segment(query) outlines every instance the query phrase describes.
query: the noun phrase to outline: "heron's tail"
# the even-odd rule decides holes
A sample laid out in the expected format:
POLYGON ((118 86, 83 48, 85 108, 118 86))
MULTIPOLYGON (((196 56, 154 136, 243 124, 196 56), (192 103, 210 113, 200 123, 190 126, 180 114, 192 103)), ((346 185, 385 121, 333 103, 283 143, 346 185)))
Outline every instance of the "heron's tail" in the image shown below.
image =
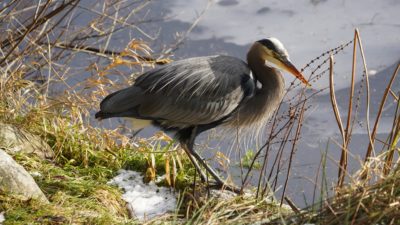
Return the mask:
POLYGON ((114 117, 137 117, 135 108, 140 104, 142 100, 142 95, 141 97, 142 90, 137 87, 133 86, 128 88, 117 91, 107 96, 103 100, 100 104, 100 111, 95 114, 95 118, 100 120, 109 118, 114 117))
POLYGON ((96 113, 95 116, 96 119, 101 120, 109 118, 114 117, 112 114, 103 112, 101 111, 100 111, 96 113))
MULTIPOLYGON (((137 118, 141 118, 137 113, 135 109, 131 109, 133 110, 128 110, 121 112, 110 113, 108 112, 100 111, 95 114, 95 118, 99 120, 101 120, 116 117, 126 117, 137 118)), ((141 119, 145 119, 147 118, 143 118, 141 119)))

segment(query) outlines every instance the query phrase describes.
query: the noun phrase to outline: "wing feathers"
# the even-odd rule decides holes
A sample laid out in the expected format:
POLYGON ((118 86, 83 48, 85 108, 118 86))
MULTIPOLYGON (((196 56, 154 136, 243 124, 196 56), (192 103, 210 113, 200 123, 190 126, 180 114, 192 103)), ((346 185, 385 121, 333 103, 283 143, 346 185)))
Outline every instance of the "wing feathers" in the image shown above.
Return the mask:
POLYGON ((153 118, 166 126, 179 127, 200 124, 207 124, 218 120, 228 115, 235 110, 243 99, 254 93, 254 85, 248 85, 249 81, 254 82, 250 74, 250 70, 244 62, 239 59, 227 56, 213 56, 211 57, 205 57, 193 58, 174 62, 160 68, 154 69, 138 77, 132 87, 114 93, 105 98, 101 104, 101 111, 112 113, 135 109, 138 117, 147 118, 153 118))

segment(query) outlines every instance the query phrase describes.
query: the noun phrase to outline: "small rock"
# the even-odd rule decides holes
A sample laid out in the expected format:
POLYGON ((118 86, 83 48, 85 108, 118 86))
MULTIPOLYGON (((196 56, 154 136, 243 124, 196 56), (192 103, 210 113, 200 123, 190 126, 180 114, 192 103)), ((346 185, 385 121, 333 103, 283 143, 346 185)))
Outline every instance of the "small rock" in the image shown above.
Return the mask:
POLYGON ((9 155, 7 153, 0 149, 0 190, 7 192, 24 196, 28 199, 33 198, 38 200, 44 203, 48 203, 47 199, 30 174, 9 155))
POLYGON ((217 198, 223 200, 228 200, 234 198, 238 196, 236 193, 226 190, 212 189, 211 189, 210 192, 211 197, 217 198))
POLYGON ((14 126, 8 124, 0 123, 0 147, 10 154, 14 154, 18 152, 33 153, 44 159, 45 158, 54 158, 54 153, 49 145, 39 137, 14 126))

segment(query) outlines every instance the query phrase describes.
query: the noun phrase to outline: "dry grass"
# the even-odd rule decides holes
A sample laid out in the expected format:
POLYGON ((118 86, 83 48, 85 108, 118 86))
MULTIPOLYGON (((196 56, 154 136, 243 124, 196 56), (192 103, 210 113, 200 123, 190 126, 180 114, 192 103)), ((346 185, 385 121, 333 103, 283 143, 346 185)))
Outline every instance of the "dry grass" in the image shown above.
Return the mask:
POLYGON ((294 224, 314 223, 331 225, 336 224, 398 224, 400 217, 399 211, 400 209, 400 191, 399 187, 400 177, 397 171, 392 174, 371 185, 359 186, 353 185, 344 187, 337 192, 335 196, 322 202, 322 206, 318 211, 311 210, 298 215, 294 218, 289 219, 288 221, 294 221, 294 224))
POLYGON ((323 224, 397 224, 400 218, 399 209, 400 211, 399 166, 399 156, 395 157, 395 152, 399 153, 399 139, 400 133, 399 128, 400 118, 399 107, 400 103, 398 97, 392 89, 392 85, 400 69, 400 63, 398 63, 382 96, 372 132, 370 132, 369 119, 369 112, 370 102, 368 74, 361 39, 358 31, 356 29, 354 39, 353 63, 352 66, 353 70, 352 81, 354 79, 356 56, 356 47, 359 46, 364 68, 365 80, 367 91, 366 99, 367 122, 367 126, 369 138, 369 145, 365 150, 366 156, 358 172, 354 174, 350 174, 347 170, 347 156, 350 151, 348 147, 351 139, 353 127, 357 119, 351 116, 354 83, 352 82, 351 90, 349 95, 350 99, 348 107, 348 115, 346 129, 344 129, 341 117, 337 106, 337 102, 335 96, 333 76, 333 56, 330 57, 330 90, 332 105, 342 139, 342 144, 340 147, 342 150, 341 158, 338 164, 339 172, 335 196, 325 199, 291 218, 287 220, 294 224, 312 223, 323 224), (390 92, 397 106, 395 112, 392 114, 393 122, 391 129, 387 131, 389 134, 386 140, 380 140, 376 138, 378 128, 382 115, 382 111, 388 99, 390 92), (382 150, 378 152, 375 145, 375 141, 379 141, 382 146, 382 150), (345 184, 345 177, 350 181, 345 184))
POLYGON ((153 59, 149 47, 140 40, 127 40, 126 47, 117 51, 107 50, 110 40, 122 29, 139 31, 132 23, 132 8, 138 13, 147 2, 128 3, 124 1, 109 1, 101 7, 85 8, 79 0, 63 1, 52 0, 32 2, 20 0, 16 0, 0 7, 0 30, 4 35, 0 35, 0 121, 11 124, 41 136, 51 147, 56 156, 48 162, 31 155, 14 155, 13 157, 29 171, 38 173, 42 175, 34 178, 50 201, 50 205, 42 205, 33 200, 23 201, 16 196, 0 193, 0 211, 5 211, 7 223, 25 224, 29 223, 114 224, 136 223, 129 218, 121 197, 121 191, 106 184, 121 167, 134 168, 144 171, 149 168, 161 173, 165 171, 162 165, 166 158, 173 160, 178 159, 175 149, 157 149, 160 141, 172 143, 172 140, 163 140, 161 136, 157 136, 151 140, 143 140, 136 143, 122 131, 127 130, 123 125, 112 129, 102 129, 93 125, 93 110, 98 108, 99 101, 110 92, 132 82, 132 78, 122 73, 120 67, 127 67, 132 71, 141 72, 143 68, 168 62, 164 58, 153 59), (88 23, 77 26, 74 22, 83 11, 91 17, 88 23), (156 155, 157 165, 152 164, 151 156, 156 149, 163 152, 156 155), (115 15, 125 14, 124 20, 118 20, 115 15))

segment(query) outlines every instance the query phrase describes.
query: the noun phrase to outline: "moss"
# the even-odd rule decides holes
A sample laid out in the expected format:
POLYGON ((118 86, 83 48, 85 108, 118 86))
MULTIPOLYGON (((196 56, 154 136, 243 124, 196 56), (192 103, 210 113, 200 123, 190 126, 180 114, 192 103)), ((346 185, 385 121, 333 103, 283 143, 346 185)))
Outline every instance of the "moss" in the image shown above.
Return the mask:
MULTIPOLYGON (((253 150, 249 149, 249 151, 248 149, 243 157, 242 156, 241 162, 243 167, 249 169, 251 165, 255 155, 253 150)), ((261 169, 261 165, 260 162, 256 161, 255 161, 253 165, 253 168, 256 169, 261 169)))

